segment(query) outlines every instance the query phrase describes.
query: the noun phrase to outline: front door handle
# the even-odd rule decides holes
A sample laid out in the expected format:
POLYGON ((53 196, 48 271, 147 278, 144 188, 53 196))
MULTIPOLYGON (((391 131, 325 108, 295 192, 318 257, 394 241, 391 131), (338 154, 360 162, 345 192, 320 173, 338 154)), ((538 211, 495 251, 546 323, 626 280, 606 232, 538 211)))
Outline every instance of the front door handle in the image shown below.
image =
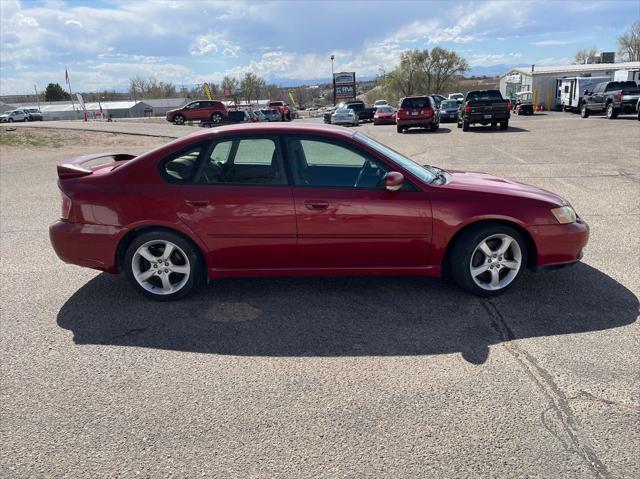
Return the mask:
POLYGON ((186 204, 193 207, 204 207, 208 205, 209 203, 208 201, 204 200, 186 200, 186 204))
POLYGON ((308 209, 315 210, 322 210, 327 209, 329 205, 329 201, 319 200, 306 200, 304 203, 306 208, 308 209))

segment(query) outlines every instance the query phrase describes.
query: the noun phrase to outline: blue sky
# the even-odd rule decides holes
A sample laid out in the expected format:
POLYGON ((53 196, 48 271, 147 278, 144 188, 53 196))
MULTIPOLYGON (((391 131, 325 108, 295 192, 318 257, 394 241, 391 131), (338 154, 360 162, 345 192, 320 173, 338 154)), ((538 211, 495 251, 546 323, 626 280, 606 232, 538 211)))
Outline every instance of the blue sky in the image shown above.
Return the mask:
POLYGON ((238 76, 251 71, 277 83, 292 79, 329 79, 331 69, 330 54, 336 54, 335 71, 356 71, 359 77, 373 75, 393 68, 404 49, 440 46, 455 50, 475 68, 491 67, 500 70, 500 65, 569 63, 577 49, 594 47, 604 51, 616 51, 616 38, 640 17, 640 4, 637 0, 619 1, 507 1, 354 1, 312 1, 278 2, 179 0, 154 1, 22 0, 0 0, 0 90, 1 94, 30 93, 36 84, 40 90, 50 81, 64 83, 64 66, 68 64, 73 90, 127 89, 129 78, 139 75, 187 85, 209 81, 218 81, 226 74, 238 76))

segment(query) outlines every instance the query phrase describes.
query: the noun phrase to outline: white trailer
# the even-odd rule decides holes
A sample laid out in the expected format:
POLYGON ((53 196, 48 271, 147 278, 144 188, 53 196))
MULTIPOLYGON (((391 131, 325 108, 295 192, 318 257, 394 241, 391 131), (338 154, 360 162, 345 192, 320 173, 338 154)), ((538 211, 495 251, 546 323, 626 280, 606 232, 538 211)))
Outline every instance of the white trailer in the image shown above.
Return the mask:
POLYGON ((640 69, 629 69, 627 70, 619 70, 615 71, 614 76, 614 81, 633 81, 640 82, 640 69))
POLYGON ((560 106, 563 111, 576 111, 579 107, 580 101, 586 89, 592 90, 598 83, 611 81, 611 76, 599 76, 597 77, 582 77, 562 78, 557 80, 558 84, 558 89, 560 93, 560 106))

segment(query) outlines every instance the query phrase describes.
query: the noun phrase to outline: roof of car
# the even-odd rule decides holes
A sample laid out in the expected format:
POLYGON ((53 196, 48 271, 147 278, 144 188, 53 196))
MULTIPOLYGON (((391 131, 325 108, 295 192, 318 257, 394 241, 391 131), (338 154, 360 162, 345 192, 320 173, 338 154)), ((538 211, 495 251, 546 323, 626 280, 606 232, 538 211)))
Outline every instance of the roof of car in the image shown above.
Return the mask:
POLYGON ((285 133, 290 134, 324 134, 328 136, 350 138, 354 135, 353 130, 338 126, 332 125, 296 122, 295 124, 287 123, 268 123, 238 124, 226 125, 193 133, 184 138, 206 137, 227 134, 240 134, 244 133, 249 134, 281 134, 285 133))

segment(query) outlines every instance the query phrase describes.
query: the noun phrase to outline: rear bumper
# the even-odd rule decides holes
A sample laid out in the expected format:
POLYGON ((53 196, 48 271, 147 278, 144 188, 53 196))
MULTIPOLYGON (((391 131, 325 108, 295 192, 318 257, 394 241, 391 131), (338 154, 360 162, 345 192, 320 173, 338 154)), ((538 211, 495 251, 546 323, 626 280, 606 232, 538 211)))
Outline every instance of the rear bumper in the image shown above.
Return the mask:
POLYGON ((435 115, 430 117, 426 117, 406 119, 397 119, 396 122, 398 126, 406 127, 419 126, 426 126, 430 125, 435 122, 435 115))
POLYGON ((128 229, 114 226, 74 223, 63 220, 59 220, 50 225, 49 230, 50 240, 54 250, 61 260, 68 263, 114 273, 116 272, 116 251, 118 243, 128 229))
POLYGON ((488 113, 467 113, 463 120, 469 123, 476 123, 487 122, 502 121, 507 120, 511 117, 509 112, 492 112, 488 113), (485 115, 491 115, 490 118, 485 118, 485 115))
POLYGON ((569 265, 578 261, 583 257, 583 251, 588 242, 589 236, 589 227, 584 221, 580 220, 574 223, 561 225, 540 225, 530 227, 530 231, 535 241, 537 250, 537 268, 544 268, 557 267, 565 265, 569 265))

